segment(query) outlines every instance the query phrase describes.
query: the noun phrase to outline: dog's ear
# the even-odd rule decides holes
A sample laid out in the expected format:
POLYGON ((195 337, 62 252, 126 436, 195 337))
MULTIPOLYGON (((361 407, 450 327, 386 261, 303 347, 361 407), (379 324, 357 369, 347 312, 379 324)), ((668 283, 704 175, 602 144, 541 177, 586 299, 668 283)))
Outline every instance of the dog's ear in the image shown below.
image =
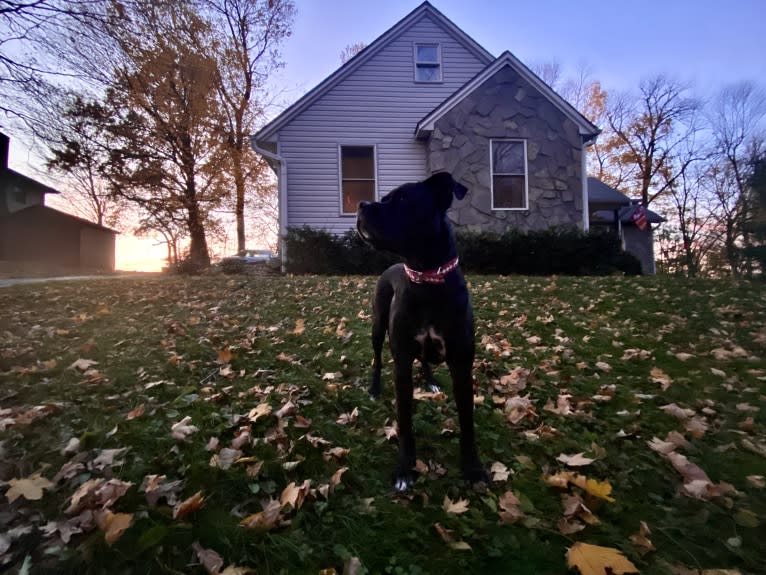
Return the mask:
POLYGON ((467 192, 467 188, 453 179, 452 175, 448 172, 439 172, 428 178, 424 183, 435 192, 439 201, 439 205, 446 211, 451 205, 453 195, 459 200, 464 198, 467 192))

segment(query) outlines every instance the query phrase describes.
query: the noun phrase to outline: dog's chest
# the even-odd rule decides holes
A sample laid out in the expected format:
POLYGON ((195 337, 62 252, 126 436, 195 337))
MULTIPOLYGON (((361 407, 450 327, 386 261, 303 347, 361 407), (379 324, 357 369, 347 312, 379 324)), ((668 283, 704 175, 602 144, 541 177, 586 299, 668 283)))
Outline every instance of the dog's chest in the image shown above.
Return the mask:
POLYGON ((416 333, 415 340, 418 345, 421 358, 430 363, 439 363, 445 360, 446 352, 446 346, 444 338, 433 326, 428 326, 416 333))

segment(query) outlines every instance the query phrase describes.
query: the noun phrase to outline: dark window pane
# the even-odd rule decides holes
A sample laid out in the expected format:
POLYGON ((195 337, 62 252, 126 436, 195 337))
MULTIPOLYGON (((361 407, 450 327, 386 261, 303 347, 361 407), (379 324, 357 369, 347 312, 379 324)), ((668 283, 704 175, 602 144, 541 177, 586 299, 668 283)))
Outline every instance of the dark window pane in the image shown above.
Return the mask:
POLYGON ((493 176, 493 206, 495 209, 522 208, 526 208, 525 201, 525 176, 493 176))
POLYGON ((419 45, 416 47, 417 53, 417 62, 423 62, 438 63, 438 49, 436 45, 419 45))
POLYGON ((374 164, 374 148, 366 146, 342 146, 342 179, 375 179, 374 164))
POLYGON ((524 146, 523 142, 510 142, 492 141, 493 165, 493 173, 498 174, 526 174, 524 162, 524 146))
POLYGON ((425 65, 418 65, 416 69, 416 77, 417 81, 426 82, 437 82, 441 80, 440 75, 440 70, 439 66, 425 65))
POLYGON ((355 213, 361 201, 375 201, 375 185, 374 181, 343 181, 343 213, 355 213))

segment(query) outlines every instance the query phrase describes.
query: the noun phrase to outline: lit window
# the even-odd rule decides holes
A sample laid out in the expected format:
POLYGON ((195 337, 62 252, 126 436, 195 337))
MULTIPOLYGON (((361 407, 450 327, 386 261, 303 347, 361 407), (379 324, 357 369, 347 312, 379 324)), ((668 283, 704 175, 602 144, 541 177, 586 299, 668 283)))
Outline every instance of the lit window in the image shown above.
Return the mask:
POLYGON ((415 80, 418 82, 441 82, 442 78, 441 65, 441 49, 439 44, 415 44, 415 80))
POLYGON ((493 209, 528 209, 526 142, 522 140, 491 140, 492 208, 493 209))
POLYGON ((342 214, 355 214, 359 203, 363 201, 375 201, 376 180, 375 175, 375 148, 371 146, 341 146, 341 180, 342 214))

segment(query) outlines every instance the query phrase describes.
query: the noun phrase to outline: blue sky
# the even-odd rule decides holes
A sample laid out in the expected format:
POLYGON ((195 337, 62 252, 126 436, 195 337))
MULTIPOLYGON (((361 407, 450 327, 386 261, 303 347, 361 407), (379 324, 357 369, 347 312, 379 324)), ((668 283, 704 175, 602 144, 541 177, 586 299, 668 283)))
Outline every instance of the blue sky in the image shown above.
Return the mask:
MULTIPOLYGON (((433 5, 495 56, 508 49, 528 65, 536 62, 557 60, 565 70, 573 72, 583 62, 607 90, 632 90, 642 78, 661 72, 692 83, 700 95, 708 95, 724 84, 744 80, 766 84, 766 42, 763 38, 766 21, 766 0, 431 0, 433 5)), ((293 102, 340 66, 340 54, 346 45, 358 42, 370 43, 421 3, 414 0, 296 0, 298 11, 292 35, 282 50, 286 66, 279 78, 282 87, 289 89, 282 98, 288 103, 293 102)))

